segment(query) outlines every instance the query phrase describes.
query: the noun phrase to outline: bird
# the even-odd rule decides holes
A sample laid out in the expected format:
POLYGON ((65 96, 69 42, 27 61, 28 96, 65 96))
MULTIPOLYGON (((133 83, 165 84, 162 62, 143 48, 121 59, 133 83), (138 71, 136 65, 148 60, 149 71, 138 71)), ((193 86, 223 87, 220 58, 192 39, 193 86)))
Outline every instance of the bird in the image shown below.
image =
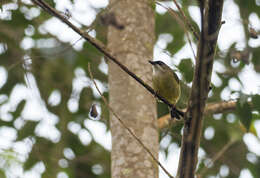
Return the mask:
MULTIPOLYGON (((149 60, 149 62, 152 66, 153 71, 152 74, 152 80, 153 88, 157 94, 158 94, 168 101, 171 105, 175 106, 179 99, 181 94, 180 80, 179 79, 175 72, 167 65, 164 62, 160 61, 153 61, 149 60)), ((172 107, 169 107, 171 118, 175 118, 180 119, 179 115, 174 112, 172 107)))

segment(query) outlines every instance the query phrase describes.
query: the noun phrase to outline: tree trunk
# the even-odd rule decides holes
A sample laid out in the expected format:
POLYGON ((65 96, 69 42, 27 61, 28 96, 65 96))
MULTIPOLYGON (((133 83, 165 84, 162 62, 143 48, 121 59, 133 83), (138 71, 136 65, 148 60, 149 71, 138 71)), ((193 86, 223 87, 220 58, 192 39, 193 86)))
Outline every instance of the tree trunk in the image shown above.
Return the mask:
MULTIPOLYGON (((110 26, 108 32, 108 47, 121 63, 125 65, 133 72, 147 83, 151 84, 151 67, 147 61, 153 57, 153 49, 155 38, 155 34, 154 30, 155 22, 151 1, 147 0, 131 1, 133 0, 111 0, 110 3, 112 11, 115 15, 117 21, 120 25, 124 25, 124 29, 118 29, 114 26, 110 26)), ((145 90, 142 86, 129 76, 113 63, 109 62, 109 99, 110 105, 123 121, 150 150, 157 158, 159 149, 157 125, 156 118, 156 102, 152 95, 145 90)), ((141 146, 118 121, 111 113, 110 121, 112 137, 112 149, 111 154, 112 168, 112 177, 117 178, 136 177, 140 178, 145 177, 154 178, 158 177, 158 166, 141 146)))

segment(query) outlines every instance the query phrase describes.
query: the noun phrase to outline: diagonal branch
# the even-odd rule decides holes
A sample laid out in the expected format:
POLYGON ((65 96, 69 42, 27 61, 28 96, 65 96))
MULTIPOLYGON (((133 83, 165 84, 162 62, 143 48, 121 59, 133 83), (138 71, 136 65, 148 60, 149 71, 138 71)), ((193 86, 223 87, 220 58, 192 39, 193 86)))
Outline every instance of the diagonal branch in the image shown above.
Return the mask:
POLYGON ((208 95, 210 83, 213 64, 216 44, 219 30, 221 25, 221 19, 223 4, 223 0, 217 0, 211 1, 199 0, 201 15, 201 29, 199 45, 198 46, 195 71, 192 87, 192 89, 188 105, 187 111, 185 115, 184 131, 182 139, 181 155, 180 155, 178 171, 178 177, 183 178, 194 178, 198 158, 197 156, 200 143, 201 129, 202 131, 203 115, 205 106, 208 95))
POLYGON ((183 11, 176 1, 177 0, 173 0, 173 1, 175 5, 178 9, 179 10, 182 17, 182 18, 186 24, 187 27, 188 25, 188 27, 191 31, 196 39, 197 40, 199 40, 199 35, 192 25, 190 21, 188 20, 183 11))
MULTIPOLYGON (((184 22, 187 24, 188 24, 190 23, 185 21, 188 21, 185 17, 185 16, 182 10, 181 10, 179 6, 176 1, 176 5, 181 12, 183 13, 180 14, 183 14, 182 18, 180 18, 178 14, 172 9, 168 7, 166 7, 162 4, 158 2, 155 3, 166 9, 173 18, 175 18, 178 24, 183 28, 188 40, 188 42, 191 48, 192 52, 194 56, 194 60, 196 58, 194 50, 193 51, 191 40, 189 35, 188 30, 185 24, 184 22), (184 21, 183 23, 183 19, 184 21)), ((194 36, 195 36, 198 41, 198 34, 191 28, 189 29, 193 32, 194 32, 194 36)))
POLYGON ((220 157, 221 159, 221 155, 222 157, 226 151, 235 143, 236 143, 237 140, 232 140, 230 141, 226 144, 224 146, 219 152, 217 152, 211 160, 211 162, 202 169, 198 175, 199 178, 202 178, 204 174, 208 171, 209 164, 214 164, 220 157))
POLYGON ((116 58, 105 46, 105 45, 96 39, 92 37, 87 33, 78 28, 69 21, 68 20, 65 16, 61 15, 58 11, 50 6, 45 2, 42 0, 32 0, 35 4, 39 6, 44 10, 50 14, 56 17, 66 24, 73 30, 86 40, 91 44, 97 49, 105 55, 105 56, 116 64, 125 72, 133 78, 140 84, 145 88, 153 95, 166 104, 173 109, 174 112, 179 116, 179 115, 183 117, 184 115, 185 114, 181 111, 177 109, 163 97, 158 94, 147 84, 141 79, 132 72, 125 66, 119 62, 116 58))

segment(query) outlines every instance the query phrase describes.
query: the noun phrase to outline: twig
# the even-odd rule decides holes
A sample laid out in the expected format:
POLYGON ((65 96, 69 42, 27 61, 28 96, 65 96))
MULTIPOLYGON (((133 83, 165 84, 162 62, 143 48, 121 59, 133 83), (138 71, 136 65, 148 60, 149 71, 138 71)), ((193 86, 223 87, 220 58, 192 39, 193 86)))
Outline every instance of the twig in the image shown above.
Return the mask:
MULTIPOLYGON (((194 58, 195 60, 196 58, 195 53, 193 48, 192 47, 191 40, 187 29, 182 19, 180 19, 179 15, 172 9, 168 7, 166 7, 162 4, 158 2, 155 3, 157 4, 164 8, 168 11, 170 15, 174 17, 179 25, 183 27, 181 28, 183 28, 188 40, 188 42, 191 48, 194 58)), ((186 18, 184 21, 187 20, 186 18)))
POLYGON ((89 35, 85 32, 78 28, 69 21, 62 15, 56 10, 50 6, 42 0, 32 0, 32 1, 43 9, 50 14, 56 17, 66 24, 73 30, 81 36, 90 43, 101 52, 109 59, 115 63, 125 72, 133 78, 140 84, 145 88, 153 95, 155 96, 170 107, 171 107, 176 114, 182 116, 183 118, 184 114, 182 111, 181 111, 177 109, 163 97, 158 94, 148 85, 141 79, 138 77, 125 66, 118 61, 114 56, 101 42, 94 38, 89 35))
POLYGON ((90 67, 90 63, 88 63, 88 69, 91 79, 93 82, 95 86, 95 87, 102 98, 106 106, 112 113, 117 119, 120 123, 133 137, 144 149, 152 158, 163 170, 170 178, 174 178, 163 166, 159 161, 152 153, 143 143, 135 134, 123 121, 114 111, 110 106, 107 101, 105 97, 103 96, 96 83, 93 77, 93 75, 90 67))
POLYGON ((227 150, 237 141, 235 140, 231 140, 226 144, 225 144, 223 148, 218 152, 216 153, 210 162, 211 163, 209 163, 201 170, 199 174, 200 177, 204 177, 202 176, 207 172, 208 168, 208 165, 210 164, 214 164, 227 150))
POLYGON ((190 29, 197 40, 199 40, 199 35, 193 27, 189 20, 187 19, 184 13, 176 1, 177 0, 173 0, 174 3, 180 12, 184 20, 185 23, 186 21, 186 24, 190 29))
MULTIPOLYGON (((183 11, 176 1, 177 0, 173 0, 174 3, 177 8, 180 12, 181 16, 181 21, 185 28, 186 30, 186 26, 188 27, 193 34, 196 40, 199 40, 199 35, 190 22, 185 15, 183 11), (185 25, 183 23, 184 21, 185 25)), ((155 1, 155 3, 167 9, 169 9, 164 6, 164 5, 157 1, 155 1)), ((179 15, 177 15, 177 19, 178 18, 180 19, 179 15)))
POLYGON ((30 58, 25 58, 20 60, 19 60, 7 67, 7 71, 9 71, 16 67, 17 66, 21 64, 27 60, 30 60, 30 58))
MULTIPOLYGON (((12 64, 8 67, 7 66, 7 71, 9 71, 13 69, 14 68, 27 60, 29 60, 29 61, 33 58, 37 58, 44 57, 42 56, 44 55, 28 55, 28 57, 24 57, 24 59, 23 60, 19 60, 16 62, 12 64)), ((54 57, 59 55, 60 54, 65 52, 73 46, 83 38, 81 36, 80 38, 71 44, 65 47, 60 51, 55 52, 50 54, 45 54, 44 56, 45 56, 54 57)))

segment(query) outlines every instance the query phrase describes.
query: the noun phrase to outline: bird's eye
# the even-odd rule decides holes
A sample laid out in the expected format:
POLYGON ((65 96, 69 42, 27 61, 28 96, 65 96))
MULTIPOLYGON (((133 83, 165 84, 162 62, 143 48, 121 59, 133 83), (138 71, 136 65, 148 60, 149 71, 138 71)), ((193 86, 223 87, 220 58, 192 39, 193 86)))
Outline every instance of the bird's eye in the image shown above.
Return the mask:
POLYGON ((161 66, 164 64, 160 61, 158 61, 158 64, 161 66))

